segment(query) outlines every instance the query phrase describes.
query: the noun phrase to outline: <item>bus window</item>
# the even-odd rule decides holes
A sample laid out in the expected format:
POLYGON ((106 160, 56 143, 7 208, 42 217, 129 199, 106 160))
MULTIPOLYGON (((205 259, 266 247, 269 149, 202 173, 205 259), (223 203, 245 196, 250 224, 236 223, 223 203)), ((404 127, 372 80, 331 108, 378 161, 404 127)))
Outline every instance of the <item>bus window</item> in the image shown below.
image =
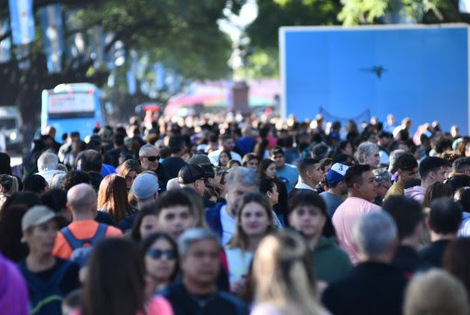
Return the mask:
POLYGON ((81 93, 59 94, 54 94, 53 92, 49 92, 49 96, 48 111, 49 119, 57 119, 80 118, 93 118, 95 113, 94 99, 94 95, 90 93, 81 93))
POLYGON ((43 134, 47 126, 53 126, 56 130, 56 140, 60 141, 59 137, 64 133, 79 132, 82 139, 91 134, 94 128, 104 126, 105 114, 100 97, 101 92, 95 85, 88 83, 75 83, 71 84, 61 84, 50 90, 43 90, 42 95, 41 128, 43 134))

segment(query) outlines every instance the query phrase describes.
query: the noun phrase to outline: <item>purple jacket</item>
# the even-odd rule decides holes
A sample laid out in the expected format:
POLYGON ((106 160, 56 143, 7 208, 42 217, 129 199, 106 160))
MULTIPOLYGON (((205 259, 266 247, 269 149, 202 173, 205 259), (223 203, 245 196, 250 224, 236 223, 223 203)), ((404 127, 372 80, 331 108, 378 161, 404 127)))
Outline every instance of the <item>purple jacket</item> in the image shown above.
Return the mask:
POLYGON ((11 262, 0 254, 0 314, 6 314, 29 315, 29 300, 28 293, 25 281, 15 264, 11 262))

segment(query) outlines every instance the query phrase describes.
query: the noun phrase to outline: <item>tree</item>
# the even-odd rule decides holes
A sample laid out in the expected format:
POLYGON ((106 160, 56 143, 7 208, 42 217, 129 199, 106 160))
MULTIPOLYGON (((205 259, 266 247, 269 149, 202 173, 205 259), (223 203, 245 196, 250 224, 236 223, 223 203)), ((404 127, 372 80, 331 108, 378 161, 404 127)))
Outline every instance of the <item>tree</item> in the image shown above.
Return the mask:
POLYGON ((247 29, 247 34, 251 41, 250 44, 253 49, 253 53, 247 57, 247 74, 251 77, 274 77, 279 75, 279 59, 278 50, 279 44, 278 39, 279 28, 283 26, 322 25, 340 25, 337 16, 340 11, 341 7, 339 0, 258 0, 259 13, 256 19, 247 29))
POLYGON ((278 48, 278 31, 281 26, 321 25, 338 25, 337 16, 341 8, 339 0, 258 0, 259 14, 255 21, 248 27, 247 32, 251 40, 253 46, 263 48, 278 48))
MULTIPOLYGON (((70 48, 73 36, 79 33, 83 35, 88 48, 83 56, 71 58, 64 57, 62 61, 62 71, 58 73, 47 73, 46 58, 40 32, 36 32, 36 41, 29 45, 29 54, 20 58, 19 48, 13 46, 11 60, 0 65, 0 104, 17 104, 21 111, 24 121, 37 123, 40 109, 40 94, 43 89, 50 89, 60 83, 73 82, 90 82, 102 87, 108 79, 111 70, 104 65, 96 66, 90 55, 90 39, 88 35, 93 35, 95 25, 101 25, 105 33, 112 34, 105 48, 106 52, 111 51, 118 42, 122 44, 123 54, 127 61, 122 67, 129 67, 129 53, 131 49, 153 62, 159 61, 188 80, 215 79, 229 76, 230 70, 226 63, 230 55, 231 45, 229 38, 217 28, 217 20, 223 17, 223 10, 228 8, 236 12, 245 0, 132 0, 34 0, 35 20, 39 9, 47 5, 57 3, 63 4, 64 16, 73 13, 74 23, 64 24, 65 39, 70 48), (21 62, 29 62, 29 67, 22 67, 21 62)), ((9 15, 8 1, 3 1, 0 5, 0 21, 7 19, 9 15)), ((151 69, 143 69, 142 81, 151 76, 151 69)), ((10 39, 11 31, 0 35, 0 41, 10 39)), ((142 94, 138 90, 137 99, 142 100, 142 94)), ((118 76, 126 71, 117 71, 118 76)))
POLYGON ((278 70, 278 53, 274 53, 278 47, 278 36, 279 26, 325 25, 341 25, 379 24, 398 23, 404 16, 407 21, 426 24, 461 22, 470 23, 470 14, 459 13, 459 0, 320 0, 258 0, 259 14, 256 20, 248 27, 247 32, 251 40, 251 44, 255 52, 252 56, 248 57, 248 63, 251 68, 247 71, 261 74, 272 73, 272 69, 267 69, 262 65, 268 65, 272 68, 273 63, 277 65, 273 68, 278 70), (265 61, 265 56, 269 56, 269 61, 265 61), (252 59, 257 57, 258 61, 252 59))
POLYGON ((345 25, 371 24, 396 23, 398 16, 405 16, 407 20, 417 23, 431 24, 436 23, 463 22, 468 20, 468 15, 459 13, 459 0, 370 0, 366 1, 362 0, 341 0, 343 7, 338 17, 345 25), (395 22, 391 18, 395 14, 395 22))

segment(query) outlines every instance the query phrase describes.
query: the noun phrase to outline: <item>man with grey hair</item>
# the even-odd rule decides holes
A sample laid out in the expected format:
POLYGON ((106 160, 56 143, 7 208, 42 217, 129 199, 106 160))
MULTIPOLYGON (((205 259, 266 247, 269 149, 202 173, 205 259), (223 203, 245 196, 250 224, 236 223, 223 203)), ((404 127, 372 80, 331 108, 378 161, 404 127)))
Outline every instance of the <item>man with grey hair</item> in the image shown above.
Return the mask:
MULTIPOLYGON (((200 228, 193 228, 185 231, 178 239, 178 249, 180 257, 179 261, 183 280, 172 285, 164 291, 163 295, 171 304, 175 315, 192 314, 215 314, 236 315, 249 314, 248 307, 238 298, 228 293, 218 290, 216 283, 220 267, 220 255, 222 248, 219 240, 216 234, 208 230, 200 228)), ((168 257, 170 250, 163 253, 168 257)))
POLYGON ((361 261, 372 261, 388 263, 393 259, 397 243, 397 228, 395 223, 389 214, 384 212, 372 212, 361 216, 353 226, 353 236, 354 242, 358 250, 358 256, 361 261))
POLYGON ((362 142, 358 147, 356 153, 356 157, 357 161, 361 164, 365 164, 370 165, 371 169, 373 169, 377 168, 380 162, 379 148, 376 143, 368 142, 362 142))
POLYGON ((390 153, 389 160, 389 166, 388 171, 392 174, 393 174, 397 171, 396 162, 398 158, 402 155, 406 153, 406 151, 402 149, 396 149, 390 153))
POLYGON ((61 172, 63 172, 57 169, 58 168, 59 160, 57 154, 56 154, 50 150, 46 150, 48 151, 43 152, 38 159, 37 164, 38 168, 38 172, 37 174, 42 176, 47 182, 50 187, 51 185, 51 181, 53 176, 57 173, 61 172))
POLYGON ((206 211, 206 220, 210 228, 221 237, 223 246, 228 244, 234 233, 236 224, 235 218, 241 201, 246 194, 259 192, 259 180, 257 174, 251 169, 244 167, 238 167, 230 170, 226 178, 228 191, 226 197, 227 203, 219 203, 213 208, 206 211))
MULTIPOLYGON (((89 246, 91 244, 90 240, 96 237, 99 231, 103 231, 104 237, 122 237, 122 231, 114 227, 99 223, 94 220, 97 213, 97 196, 95 190, 88 184, 82 183, 74 186, 67 192, 67 209, 72 212, 73 220, 70 224, 62 229, 58 232, 53 251, 54 256, 66 259, 70 259, 74 250, 77 249, 69 240, 65 235, 71 234, 75 241, 81 243, 84 239, 89 246)), ((83 247, 83 245, 78 247, 83 247)))
POLYGON ((143 171, 152 171, 158 176, 159 186, 163 192, 166 188, 166 186, 168 179, 165 173, 164 167, 160 164, 159 159, 160 159, 159 150, 155 146, 150 144, 146 144, 140 148, 139 153, 139 159, 143 171))
POLYGON ((392 185, 391 180, 391 175, 384 166, 383 168, 379 168, 372 171, 376 179, 378 185, 377 190, 377 195, 374 201, 374 203, 380 206, 382 206, 383 202, 383 200, 388 190, 392 185))
POLYGON ((322 296, 322 301, 329 311, 335 315, 348 314, 388 314, 393 315, 402 314, 403 293, 406 287, 407 280, 401 272, 391 265, 398 242, 397 229, 394 221, 389 214, 381 211, 365 214, 358 219, 353 227, 353 236, 361 263, 355 267, 349 275, 335 283, 330 284, 322 296))

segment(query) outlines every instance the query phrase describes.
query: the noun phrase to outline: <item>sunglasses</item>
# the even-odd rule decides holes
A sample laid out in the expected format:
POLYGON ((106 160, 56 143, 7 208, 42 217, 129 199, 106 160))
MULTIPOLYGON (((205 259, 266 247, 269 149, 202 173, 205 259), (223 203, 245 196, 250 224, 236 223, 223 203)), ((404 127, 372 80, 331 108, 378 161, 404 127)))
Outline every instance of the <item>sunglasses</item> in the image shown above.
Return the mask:
POLYGON ((151 162, 155 162, 155 161, 160 159, 160 156, 147 156, 146 158, 151 162))
POLYGON ((161 258, 164 254, 168 259, 175 259, 176 257, 176 252, 173 250, 165 250, 153 249, 149 249, 147 252, 147 254, 151 256, 152 258, 157 259, 161 258))

